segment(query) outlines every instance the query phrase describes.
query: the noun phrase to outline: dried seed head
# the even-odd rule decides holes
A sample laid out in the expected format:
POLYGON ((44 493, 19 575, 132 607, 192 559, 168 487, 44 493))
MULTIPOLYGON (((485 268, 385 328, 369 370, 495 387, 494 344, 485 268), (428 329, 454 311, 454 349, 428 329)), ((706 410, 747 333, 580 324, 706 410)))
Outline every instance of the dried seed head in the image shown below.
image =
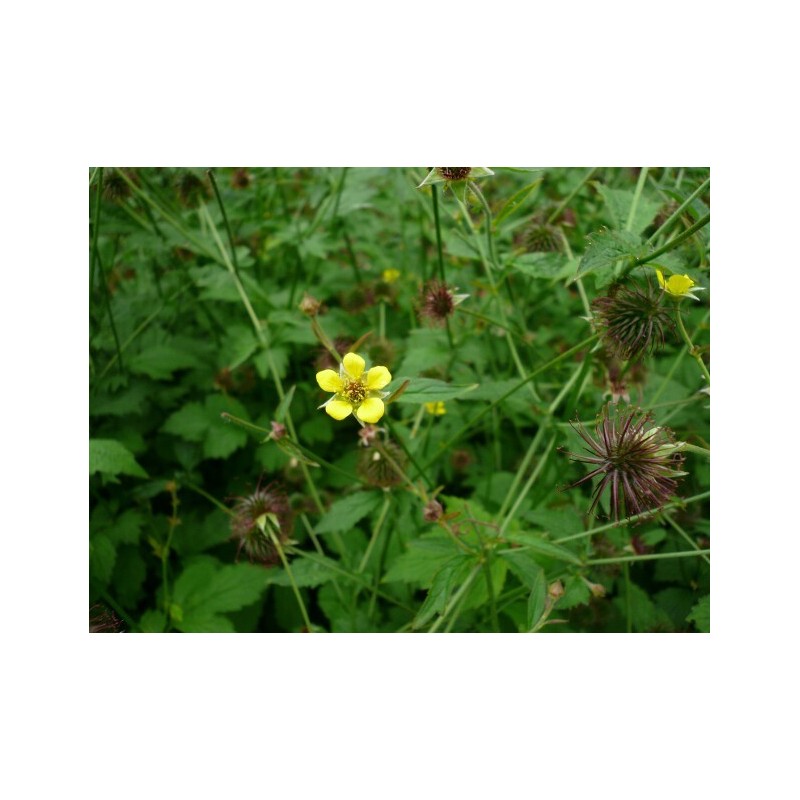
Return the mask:
POLYGON ((466 179, 469 176, 472 169, 471 167, 448 168, 442 167, 437 168, 437 169, 443 179, 450 181, 457 181, 466 179))
POLYGON ((454 294, 458 288, 450 287, 446 284, 436 280, 432 280, 425 285, 419 303, 419 314, 428 318, 436 325, 443 325, 446 319, 452 315, 456 306, 467 296, 454 294))
MULTIPOLYGON (((404 480, 391 462, 373 445, 359 452, 358 469, 359 475, 371 485, 381 488, 390 488, 401 484, 404 480)), ((380 446, 389 457, 400 469, 405 470, 407 459, 405 454, 401 447, 392 441, 387 441, 380 446)))
POLYGON ((592 465, 592 471, 566 488, 576 487, 596 477, 601 478, 594 490, 589 514, 594 510, 605 489, 610 488, 610 513, 616 521, 662 507, 676 491, 679 478, 685 474, 679 470, 683 461, 671 431, 667 428, 651 426, 651 416, 638 409, 619 410, 616 406, 606 405, 603 410, 592 437, 579 423, 572 426, 588 446, 584 449, 589 455, 566 452, 572 460, 592 465))
POLYGON ((116 614, 116 613, 101 603, 97 603, 90 606, 89 619, 89 629, 90 633, 114 633, 125 632, 125 624, 116 614))
POLYGON ((131 195, 131 189, 120 173, 124 172, 126 177, 130 180, 136 183, 135 173, 131 170, 126 168, 109 168, 104 170, 102 179, 103 183, 102 191, 104 198, 112 202, 120 202, 131 195))
POLYGON ((189 170, 182 170, 176 182, 176 187, 179 199, 182 204, 187 207, 195 207, 209 197, 209 191, 204 181, 193 172, 189 170))
POLYGON ((669 311, 661 304, 662 293, 657 292, 648 284, 644 290, 628 288, 616 283, 606 296, 595 299, 592 304, 595 326, 609 352, 617 357, 628 360, 640 358, 665 344, 665 330, 674 331, 674 325, 669 311))
POLYGON ((527 251, 532 252, 560 252, 563 248, 563 235, 558 227, 544 222, 540 222, 536 221, 527 228, 523 235, 522 242, 527 251))
POLYGON ((305 293, 298 307, 301 311, 303 313, 310 317, 314 317, 318 315, 322 306, 321 302, 307 293, 305 293))
POLYGON ((235 189, 245 189, 251 184, 251 178, 250 174, 246 168, 238 168, 231 174, 231 186, 235 189))
POLYGON ((424 519, 428 522, 436 522, 442 517, 444 509, 442 505, 436 499, 431 499, 424 508, 423 514, 424 519))
POLYGON ((264 487, 259 487, 250 495, 239 499, 233 508, 233 514, 231 522, 232 538, 238 542, 240 552, 243 548, 251 563, 261 563, 268 566, 279 562, 279 555, 265 526, 270 526, 277 539, 282 543, 288 540, 291 535, 293 520, 290 504, 287 496, 280 486, 274 483, 264 487))

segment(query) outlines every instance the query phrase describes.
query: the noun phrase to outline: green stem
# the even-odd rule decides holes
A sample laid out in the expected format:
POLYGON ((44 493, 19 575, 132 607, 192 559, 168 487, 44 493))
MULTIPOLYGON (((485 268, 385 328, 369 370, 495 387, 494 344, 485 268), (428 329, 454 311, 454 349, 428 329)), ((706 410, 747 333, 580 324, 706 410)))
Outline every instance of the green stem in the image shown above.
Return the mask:
POLYGON ((386 493, 382 507, 372 533, 370 540, 357 570, 358 573, 363 573, 386 518, 391 502, 391 495, 386 493))
POLYGON ((518 493, 515 501, 508 513, 501 526, 500 531, 501 536, 505 532, 518 511, 519 507, 527 496, 544 467, 555 444, 557 436, 553 436, 550 441, 522 490, 518 493))
POLYGON ((658 509, 656 509, 615 522, 613 522, 574 534, 553 540, 555 544, 561 544, 570 541, 587 537, 612 529, 626 526, 652 517, 662 512, 676 508, 681 508, 690 503, 700 501, 706 499, 710 496, 710 490, 688 498, 675 501, 668 504, 658 509))
POLYGON ((432 202, 435 226, 439 275, 441 282, 446 284, 445 268, 444 267, 440 219, 438 199, 438 187, 434 184, 431 189, 432 202))
POLYGON ((694 453, 700 455, 702 455, 710 459, 710 451, 709 449, 686 443, 684 443, 681 450, 694 453))
POLYGON ((268 521, 264 527, 268 533, 271 540, 279 555, 291 585, 308 632, 313 632, 311 623, 303 600, 282 546, 278 538, 275 534, 270 523, 268 521))
POLYGON ((623 569, 625 588, 625 605, 626 627, 626 633, 632 633, 632 620, 631 597, 631 586, 629 570, 630 568, 628 562, 623 562, 623 569))
POLYGON ((676 318, 681 335, 688 349, 689 354, 696 360, 710 387, 710 374, 699 352, 693 343, 685 327, 680 310, 680 305, 676 305, 676 318))
POLYGON ((672 250, 688 238, 708 224, 710 220, 710 214, 707 214, 691 227, 669 241, 664 245, 646 256, 635 260, 631 266, 626 271, 627 274, 633 267, 644 265, 652 261, 661 255, 672 250))
POLYGON ((679 219, 681 215, 685 210, 710 184, 710 178, 708 178, 691 194, 649 238, 647 244, 652 243, 661 235, 670 229, 675 221, 679 219))
MULTIPOLYGON (((699 546, 683 528, 676 522, 674 520, 670 514, 666 513, 663 515, 667 521, 682 537, 685 541, 697 551, 702 550, 699 546)), ((706 555, 701 556, 706 563, 710 565, 710 560, 706 555)))
POLYGON ((671 553, 652 554, 644 555, 587 560, 583 563, 586 565, 592 565, 622 563, 687 557, 704 556, 710 554, 710 550, 687 551, 683 551, 671 553))
POLYGON ((210 169, 206 171, 210 181, 222 215, 224 225, 227 233, 232 261, 235 272, 238 277, 239 271, 238 262, 235 247, 234 240, 226 212, 213 171, 210 169))
POLYGON ((635 215, 647 176, 648 171, 648 167, 643 167, 640 172, 638 180, 635 189, 624 230, 627 231, 631 231, 635 215))
POLYGON ((567 206, 594 174, 598 168, 591 168, 581 181, 577 185, 555 209, 546 220, 546 224, 549 225, 553 223, 567 206))
POLYGON ((506 392, 475 415, 445 443, 440 446, 439 451, 434 458, 424 465, 426 469, 437 458, 440 453, 449 449, 452 445, 481 419, 493 409, 540 374, 583 349, 597 339, 596 333, 537 368, 506 392))
POLYGON ((430 628, 428 633, 435 633, 444 621, 460 602, 466 593, 471 587, 475 579, 482 569, 482 564, 478 563, 473 569, 470 574, 438 618, 430 628))

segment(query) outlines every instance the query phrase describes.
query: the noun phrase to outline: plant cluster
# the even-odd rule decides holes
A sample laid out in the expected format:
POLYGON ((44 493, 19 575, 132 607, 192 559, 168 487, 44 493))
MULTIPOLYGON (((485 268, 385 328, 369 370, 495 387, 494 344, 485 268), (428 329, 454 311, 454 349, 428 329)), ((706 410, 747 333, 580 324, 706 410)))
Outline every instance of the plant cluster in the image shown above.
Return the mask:
POLYGON ((709 439, 709 175, 707 169, 331 168, 134 169, 104 167, 90 171, 90 631, 101 632, 589 632, 708 631, 710 614, 709 439))

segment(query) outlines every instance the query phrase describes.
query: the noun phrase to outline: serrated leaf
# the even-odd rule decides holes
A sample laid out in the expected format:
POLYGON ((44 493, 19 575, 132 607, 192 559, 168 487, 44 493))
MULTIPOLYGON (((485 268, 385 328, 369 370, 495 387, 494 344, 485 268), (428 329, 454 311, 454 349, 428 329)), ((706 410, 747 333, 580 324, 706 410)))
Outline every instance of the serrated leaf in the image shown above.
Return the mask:
POLYGON ((141 530, 146 521, 145 515, 138 511, 133 509, 128 509, 119 516, 114 521, 109 527, 104 530, 105 535, 116 545, 121 544, 134 544, 138 542, 141 530))
POLYGON ((570 258, 562 253, 537 252, 523 254, 514 258, 509 264, 511 268, 531 278, 555 280, 566 278, 574 275, 579 263, 577 258, 570 258))
POLYGON ((348 531, 362 519, 375 511, 381 502, 382 498, 381 494, 377 492, 362 491, 335 501, 315 529, 317 533, 340 532, 348 531))
MULTIPOLYGON (((340 574, 336 567, 335 562, 322 556, 315 556, 314 559, 298 558, 290 563, 293 577, 297 586, 301 588, 314 588, 334 579, 340 574)), ((292 586, 288 575, 282 566, 277 566, 267 570, 267 578, 269 584, 281 586, 292 586)))
POLYGON ((116 549, 114 545, 107 536, 100 534, 91 538, 89 543, 90 549, 90 578, 98 582, 103 585, 107 585, 111 578, 113 572, 116 559, 116 549))
POLYGON ((454 545, 449 539, 445 539, 440 536, 433 538, 422 538, 411 541, 406 551, 396 558, 382 579, 383 583, 399 582, 410 583, 418 583, 424 586, 428 585, 441 565, 454 555, 454 545))
POLYGON ((408 388, 401 394, 392 402, 417 404, 450 400, 464 395, 476 389, 480 384, 465 384, 455 385, 440 380, 427 378, 410 378, 400 377, 393 380, 385 391, 393 392, 401 386, 406 379, 410 382, 408 388))
POLYGON ((108 439, 89 439, 89 474, 91 475, 97 472, 114 476, 124 474, 139 477, 148 477, 147 473, 137 462, 132 452, 119 441, 108 439))
MULTIPOLYGON (((610 214, 613 227, 622 229, 626 226, 628 217, 634 198, 634 189, 612 189, 599 182, 593 182, 603 198, 610 214)), ((639 198, 634 215, 631 230, 635 233, 641 233, 652 221, 662 205, 661 201, 652 199, 643 192, 639 198)))
POLYGON ((181 608, 182 618, 175 626, 182 630, 198 632, 204 630, 206 625, 214 626, 211 630, 220 630, 220 624, 225 630, 234 629, 219 621, 218 615, 230 611, 235 611, 258 600, 268 583, 266 571, 262 567, 248 564, 222 565, 212 560, 204 560, 187 567, 176 580, 173 593, 173 602, 181 608))
POLYGON ((695 604, 686 618, 687 621, 694 622, 697 628, 701 632, 706 633, 710 633, 710 596, 706 596, 695 604))
POLYGON ((605 285, 613 280, 615 264, 620 260, 625 261, 642 257, 647 253, 647 248, 639 235, 632 232, 604 228, 597 232, 589 235, 587 248, 578 268, 578 276, 582 277, 594 272, 599 286, 605 285))
POLYGON ((199 402, 190 402, 177 411, 170 415, 162 427, 163 431, 170 433, 192 442, 201 442, 205 437, 208 427, 208 418, 204 408, 199 402))

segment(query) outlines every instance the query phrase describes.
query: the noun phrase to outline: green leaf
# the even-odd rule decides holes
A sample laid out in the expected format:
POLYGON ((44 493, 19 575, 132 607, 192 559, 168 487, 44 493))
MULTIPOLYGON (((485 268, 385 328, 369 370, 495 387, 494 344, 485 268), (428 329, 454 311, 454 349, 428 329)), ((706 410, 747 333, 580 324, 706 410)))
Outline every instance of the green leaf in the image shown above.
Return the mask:
POLYGON ((178 628, 187 632, 234 630, 228 621, 218 619, 218 615, 228 611, 235 611, 258 600, 268 583, 267 573, 262 567, 248 564, 221 565, 216 560, 201 560, 187 567, 176 580, 173 593, 173 603, 181 609, 181 619, 175 623, 178 628))
POLYGON ((541 578, 543 570, 538 563, 529 552, 516 550, 507 550, 499 551, 498 554, 507 561, 512 571, 521 581, 526 586, 533 588, 541 578))
MULTIPOLYGON (((626 226, 628 217, 634 198, 634 191, 630 189, 612 189, 599 182, 593 182, 594 186, 598 189, 606 204, 614 227, 622 229, 626 226)), ((661 201, 652 199, 642 192, 639 199, 634 216, 631 229, 635 233, 641 233, 655 217, 662 205, 661 201)))
POLYGON ((540 252, 526 253, 516 257, 509 262, 509 266, 519 272, 531 278, 556 280, 566 278, 574 275, 579 263, 577 258, 570 258, 561 253, 540 252))
MULTIPOLYGON (((315 555, 314 559, 297 558, 291 562, 290 567, 297 586, 301 588, 311 588, 319 586, 335 578, 340 574, 336 567, 335 562, 322 556, 315 555)), ((288 575, 282 566, 277 566, 267 570, 268 584, 283 586, 292 586, 288 575)))
POLYGON ((92 537, 89 542, 90 550, 90 573, 91 579, 96 581, 103 585, 108 585, 112 575, 116 559, 116 549, 113 543, 105 535, 101 534, 92 537))
POLYGON ((495 218, 494 223, 495 229, 506 218, 518 210, 534 189, 537 189, 543 180, 543 176, 525 186, 511 196, 500 211, 495 218))
POLYGON ((465 554, 459 554, 443 564, 433 577, 431 587, 413 622, 413 628, 417 629, 427 623, 435 613, 442 613, 453 590, 465 580, 473 565, 473 558, 465 554))
POLYGON ((203 453, 205 458, 225 458, 247 443, 247 433, 222 417, 223 411, 245 419, 249 416, 243 405, 235 399, 221 394, 214 394, 206 397, 204 403, 190 402, 169 417, 162 427, 163 431, 179 436, 189 441, 203 443, 203 453))
POLYGON ((99 472, 113 476, 124 474, 139 477, 149 477, 144 470, 137 462, 133 454, 121 443, 115 440, 105 439, 89 439, 89 475, 99 472))
POLYGON ((582 277, 590 273, 595 273, 598 286, 603 286, 611 282, 614 277, 614 269, 617 261, 626 261, 642 257, 647 253, 647 248, 639 235, 632 232, 604 228, 597 232, 589 235, 589 243, 578 270, 578 276, 582 277))
POLYGON ((379 492, 362 491, 335 501, 315 529, 317 533, 342 532, 350 530, 362 519, 375 511, 381 502, 382 496, 379 492))
POLYGON ((138 542, 141 530, 146 521, 146 516, 137 510, 129 509, 116 518, 112 525, 104 531, 106 536, 115 544, 134 544, 138 542))
POLYGON ((395 559, 383 578, 382 583, 400 582, 409 583, 418 583, 424 586, 429 585, 435 574, 442 564, 454 555, 454 544, 437 533, 435 537, 421 538, 410 542, 407 550, 395 559))
POLYGON ((129 365, 130 370, 135 373, 144 374, 156 380, 165 380, 170 378, 175 371, 182 369, 199 367, 203 364, 196 355, 168 344, 158 344, 143 350, 132 358, 129 365))
POLYGON ((393 380, 385 391, 393 392, 406 380, 410 380, 410 384, 403 394, 398 397, 395 402, 417 404, 450 400, 461 396, 477 388, 479 384, 467 384, 455 385, 440 380, 428 378, 410 378, 400 377, 393 380))
POLYGON ((526 622, 527 630, 532 630, 540 620, 546 608, 547 592, 547 582, 544 571, 540 568, 531 587, 531 592, 528 599, 527 610, 527 620, 526 622))
POLYGON ((540 535, 530 532, 522 532, 508 531, 504 534, 504 538, 512 542, 523 545, 531 552, 540 555, 578 565, 581 563, 580 559, 571 551, 566 548, 543 539, 540 535))
POLYGON ((584 581, 579 576, 570 576, 566 581, 565 590, 564 594, 559 598, 556 605, 559 610, 566 610, 588 603, 591 598, 591 594, 590 590, 584 581))
POLYGON ((208 419, 204 408, 200 403, 190 402, 174 413, 168 418, 162 427, 163 431, 170 433, 192 442, 201 442, 205 437, 208 427, 208 419))
POLYGON ((696 603, 686 618, 687 621, 694 622, 699 632, 710 633, 710 596, 706 596, 696 603))

